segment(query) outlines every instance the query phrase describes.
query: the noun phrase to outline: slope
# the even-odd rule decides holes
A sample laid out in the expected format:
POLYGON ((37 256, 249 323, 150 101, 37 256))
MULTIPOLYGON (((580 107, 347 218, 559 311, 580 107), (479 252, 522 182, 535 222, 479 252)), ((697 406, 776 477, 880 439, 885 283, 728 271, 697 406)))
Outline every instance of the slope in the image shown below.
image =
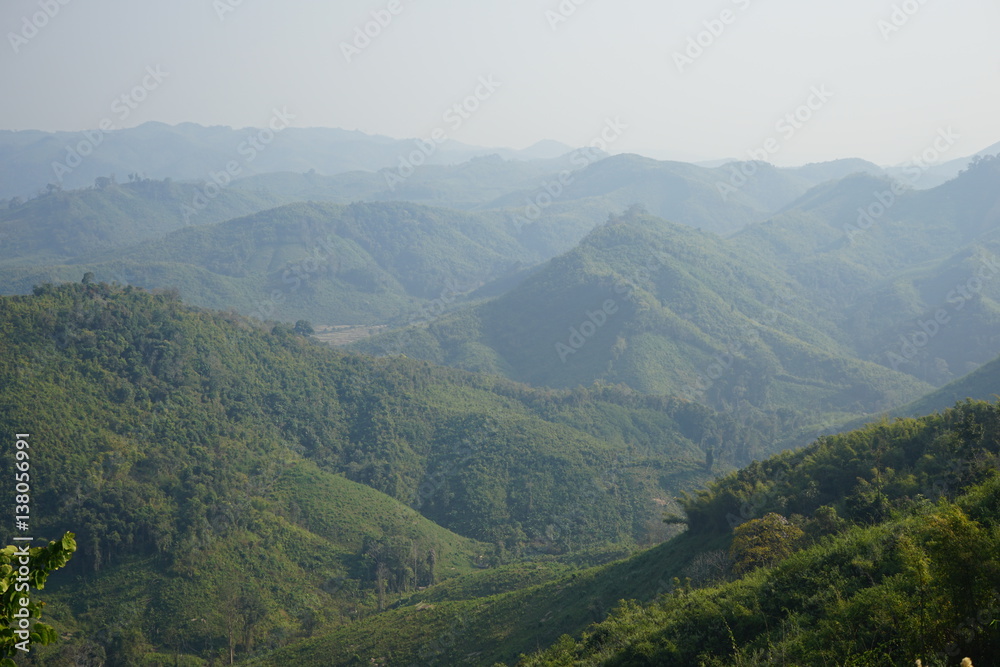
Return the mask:
MULTIPOLYGON (((196 184, 180 184, 169 181, 138 180, 125 184, 106 183, 99 187, 68 192, 53 191, 24 202, 16 200, 0 211, 0 239, 4 252, 0 266, 22 264, 33 268, 40 262, 62 261, 85 254, 120 248, 146 240, 156 239, 188 225, 213 223, 271 208, 284 201, 265 193, 253 193, 224 189, 197 210, 191 204, 202 191, 196 184), (185 206, 191 207, 196 213, 185 215, 185 206)), ((5 282, 5 291, 12 288, 5 282)))
POLYGON ((816 188, 779 215, 738 235, 734 240, 787 270, 804 289, 805 296, 831 317, 831 334, 852 347, 859 357, 910 374, 935 385, 942 385, 995 357, 1000 350, 995 334, 1000 296, 997 225, 1000 220, 1000 159, 982 159, 953 181, 929 191, 892 193, 892 182, 861 176, 816 188))
POLYGON ((583 236, 592 224, 579 218, 547 219, 534 226, 520 227, 505 213, 472 213, 400 203, 350 204, 301 203, 288 205, 217 224, 185 228, 128 248, 82 255, 70 261, 51 265, 19 261, 0 273, 12 292, 24 292, 39 281, 75 281, 89 271, 98 279, 147 288, 175 288, 194 305, 236 311, 262 319, 307 320, 330 325, 380 324, 395 320, 422 320, 485 284, 511 276, 552 256, 551 238, 560 249, 565 240, 583 236))
MULTIPOLYGON (((266 332, 241 317, 191 310, 168 295, 92 283, 38 287, 31 296, 0 298, 0 424, 6 432, 32 433, 33 521, 38 535, 53 535, 70 526, 77 534, 81 549, 71 564, 75 579, 53 593, 53 619, 78 638, 66 651, 102 651, 124 662, 154 650, 204 657, 254 653, 376 612, 421 585, 480 566, 526 555, 566 554, 603 544, 651 543, 664 535, 657 516, 679 490, 704 483, 715 469, 732 469, 733 460, 721 455, 708 462, 703 447, 712 437, 734 438, 741 425, 699 406, 610 388, 570 392, 539 392, 495 378, 478 377, 405 359, 377 360, 346 355, 310 343, 283 325, 266 332)), ((770 439, 796 424, 772 419, 755 436, 770 439)))
POLYGON ((912 403, 892 411, 891 415, 907 417, 943 410, 948 406, 967 399, 980 400, 995 400, 1000 391, 1000 359, 994 359, 969 374, 950 383, 912 403))
POLYGON ((780 456, 727 478, 686 503, 692 531, 698 534, 725 532, 729 526, 738 526, 729 552, 730 564, 703 577, 678 584, 671 594, 645 606, 624 602, 605 621, 593 626, 575 640, 566 636, 550 649, 518 662, 523 667, 556 665, 773 664, 848 664, 861 666, 908 663, 919 657, 928 665, 956 664, 964 654, 976 664, 989 664, 1000 648, 1000 558, 1000 437, 997 405, 966 403, 940 415, 874 426, 861 431, 825 439, 802 452, 780 456))
POLYGON ((731 475, 685 501, 690 530, 664 544, 623 560, 563 575, 555 580, 485 598, 454 590, 468 587, 481 593, 486 572, 457 578, 444 586, 410 597, 390 612, 262 656, 247 664, 343 665, 381 663, 565 665, 770 664, 784 660, 797 664, 840 664, 844 655, 853 657, 858 665, 899 664, 921 655, 955 655, 958 649, 987 659, 1000 643, 995 623, 1000 598, 990 595, 1000 583, 996 528, 1000 514, 1000 419, 1000 407, 986 404, 963 404, 940 415, 873 426, 856 432, 822 439, 802 452, 783 454, 731 475), (733 527, 755 528, 774 511, 790 516, 801 534, 788 557, 731 547, 733 527), (548 642, 555 647, 519 662, 518 654, 548 642))
POLYGON ((817 413, 882 411, 927 392, 927 385, 896 372, 854 359, 848 346, 836 342, 818 310, 797 295, 797 282, 765 261, 716 236, 662 221, 633 209, 596 230, 573 251, 554 260, 503 296, 429 324, 358 343, 358 349, 373 353, 397 352, 474 370, 501 373, 517 380, 545 386, 568 387, 600 381, 626 384, 644 392, 678 395, 733 409, 743 404, 764 408, 785 407, 817 413))

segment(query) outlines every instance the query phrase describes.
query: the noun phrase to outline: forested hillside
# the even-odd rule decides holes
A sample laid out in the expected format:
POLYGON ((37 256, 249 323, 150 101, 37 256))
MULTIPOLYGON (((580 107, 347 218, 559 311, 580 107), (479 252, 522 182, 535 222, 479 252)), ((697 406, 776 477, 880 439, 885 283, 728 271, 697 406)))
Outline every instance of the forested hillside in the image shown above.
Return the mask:
POLYGON ((687 533, 627 559, 576 572, 544 572, 554 579, 516 592, 495 589, 496 572, 461 577, 442 589, 412 596, 391 612, 259 657, 249 664, 354 665, 366 662, 510 665, 839 664, 866 666, 909 663, 921 656, 924 665, 954 665, 965 654, 986 665, 1000 644, 1000 570, 997 517, 1000 512, 1000 407, 971 401, 934 416, 875 425, 847 434, 825 438, 801 452, 780 455, 753 465, 685 498, 685 515, 667 518, 690 524, 687 533), (553 647, 529 656, 517 656, 534 642, 553 647))
POLYGON ((649 605, 623 602, 607 619, 593 626, 576 639, 566 636, 550 649, 518 662, 519 666, 704 664, 709 665, 802 664, 872 665, 909 664, 919 658, 926 665, 955 665, 962 656, 971 656, 975 664, 990 664, 1000 649, 1000 410, 996 404, 969 402, 936 416, 872 426, 857 432, 826 438, 803 451, 781 455, 728 477, 684 503, 691 532, 680 540, 708 534, 734 534, 727 550, 706 554, 670 592, 649 605))
MULTIPOLYGON (((144 229, 132 220, 158 221, 146 211, 121 208, 134 205, 133 190, 179 188, 165 183, 143 183, 113 190, 110 194, 96 191, 53 195, 27 203, 6 224, 11 257, 0 270, 6 293, 25 293, 35 284, 50 281, 74 281, 89 271, 98 280, 149 288, 173 288, 194 305, 238 312, 252 317, 293 322, 303 318, 324 325, 404 323, 424 319, 429 308, 436 317, 462 297, 492 282, 518 280, 521 272, 571 247, 594 226, 588 216, 567 216, 553 210, 539 224, 521 225, 507 212, 476 213, 397 203, 356 204, 298 203, 265 210, 220 223, 184 224, 176 197, 158 212, 175 214, 165 222, 144 229), (74 219, 51 229, 38 221, 60 219, 52 207, 61 205, 77 211, 74 219), (94 230, 97 219, 106 231, 94 230), (88 202, 101 206, 99 215, 88 202)), ((245 206, 264 197, 246 194, 245 206)))
MULTIPOLYGON (((26 201, 16 197, 0 206, 0 239, 4 252, 0 267, 21 267, 21 273, 37 272, 40 263, 61 264, 81 256, 118 249, 147 240, 157 239, 186 226, 213 223, 271 208, 285 201, 268 193, 222 190, 209 199, 196 184, 140 179, 118 184, 105 177, 99 187, 73 191, 54 190, 26 201)), ((16 271, 5 270, 4 292, 30 292, 32 284, 23 285, 16 282, 16 271)))
POLYGON ((1000 667, 1000 150, 996 59, 982 57, 1000 25, 1000 2, 666 2, 659 1, 353 2, 87 2, 22 0, 0 4, 10 54, 0 60, 5 97, 0 117, 0 499, 0 667, 1000 667))
POLYGON ((926 393, 931 387, 903 373, 855 359, 850 347, 836 341, 822 311, 800 296, 800 287, 788 274, 723 238, 652 217, 637 208, 612 217, 571 252, 557 258, 500 298, 401 333, 391 333, 359 343, 357 349, 375 354, 395 350, 439 363, 504 375, 537 385, 568 387, 599 381, 623 383, 646 393, 679 395, 721 408, 741 405, 809 411, 812 415, 869 413, 889 409, 926 393))
POLYGON ((993 156, 976 160, 958 179, 928 191, 896 190, 903 182, 860 176, 818 187, 777 216, 734 237, 735 242, 784 268, 800 285, 802 297, 830 316, 830 334, 852 346, 860 358, 909 374, 938 386, 959 378, 998 354, 996 331, 1000 322, 1000 245, 996 229, 1000 214, 1000 161, 993 156))
POLYGON ((611 544, 625 549, 664 538, 660 515, 680 490, 694 488, 736 463, 735 452, 706 453, 714 443, 754 432, 757 443, 777 442, 779 434, 802 425, 773 416, 748 425, 682 400, 645 397, 620 387, 564 392, 536 389, 404 359, 380 360, 348 355, 314 344, 283 324, 267 329, 237 316, 190 310, 169 293, 149 294, 133 288, 91 283, 38 287, 31 296, 0 298, 0 421, 7 432, 32 432, 39 492, 35 500, 39 535, 54 536, 71 527, 80 545, 66 576, 49 592, 55 627, 75 638, 61 647, 60 660, 103 651, 111 664, 128 664, 129 657, 156 650, 192 656, 246 655, 377 612, 416 588, 473 569, 527 556, 562 556, 611 544), (282 571, 280 586, 269 575, 282 571))
MULTIPOLYGON (((996 552, 996 407, 968 402, 942 415, 884 423, 820 440, 805 450, 768 457, 881 414, 914 416, 996 393, 995 360, 1000 242, 996 237, 998 159, 981 158, 956 180, 933 190, 898 192, 867 163, 848 160, 788 170, 758 164, 755 178, 723 198, 717 188, 730 167, 706 168, 625 156, 575 163, 572 156, 521 163, 490 157, 452 166, 429 165, 400 186, 399 202, 368 174, 271 174, 232 184, 191 211, 206 184, 103 178, 89 189, 8 201, 0 217, 3 291, 22 295, 0 298, 0 424, 10 433, 32 432, 35 525, 41 540, 76 532, 79 550, 44 592, 47 617, 64 639, 24 662, 38 665, 389 664, 437 661, 442 664, 837 664, 842 653, 861 665, 948 653, 965 631, 956 599, 991 610, 982 588, 998 583, 995 559, 947 562, 949 538, 965 551, 996 552), (361 354, 328 348, 312 338, 314 324, 354 326, 362 334, 401 327, 354 345, 361 354), (870 224, 858 227, 857 213, 887 191, 895 197, 870 224), (544 186, 567 161, 577 169, 557 196, 544 186)), ((980 656, 995 648, 995 625, 980 622, 961 646, 980 656)))

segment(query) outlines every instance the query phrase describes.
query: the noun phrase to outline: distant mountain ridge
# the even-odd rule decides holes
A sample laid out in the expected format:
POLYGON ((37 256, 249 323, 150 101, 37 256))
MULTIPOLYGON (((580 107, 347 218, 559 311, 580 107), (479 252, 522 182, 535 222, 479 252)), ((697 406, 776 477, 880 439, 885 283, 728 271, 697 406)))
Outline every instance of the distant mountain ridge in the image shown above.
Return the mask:
MULTIPOLYGON (((149 122, 133 128, 105 132, 98 130, 78 132, 0 131, 0 198, 31 196, 53 182, 67 189, 92 185, 97 178, 115 174, 122 180, 131 172, 155 179, 171 178, 178 180, 208 179, 210 173, 224 171, 233 160, 240 165, 242 175, 287 171, 307 172, 312 169, 328 175, 352 171, 374 171, 397 166, 401 158, 414 150, 414 139, 398 139, 333 128, 299 128, 286 126, 279 130, 250 128, 206 127, 189 122, 173 126, 158 122, 149 122)), ((447 164, 465 162, 473 157, 494 154, 510 159, 551 159, 574 149, 557 142, 540 142, 524 150, 476 147, 449 139, 426 158, 427 164, 447 164)), ((293 115, 278 109, 275 114, 285 114, 293 119, 293 115)))
POLYGON ((795 295, 800 288, 787 274, 720 237, 670 223, 634 209, 595 230, 575 249, 551 261, 505 295, 402 333, 389 333, 357 344, 358 350, 378 354, 390 350, 467 369, 495 373, 535 385, 567 387, 603 382, 625 384, 643 392, 684 396, 720 408, 746 404, 759 407, 804 409, 813 412, 863 413, 884 410, 928 392, 931 386, 896 371, 856 359, 848 346, 835 341, 817 309, 795 295))

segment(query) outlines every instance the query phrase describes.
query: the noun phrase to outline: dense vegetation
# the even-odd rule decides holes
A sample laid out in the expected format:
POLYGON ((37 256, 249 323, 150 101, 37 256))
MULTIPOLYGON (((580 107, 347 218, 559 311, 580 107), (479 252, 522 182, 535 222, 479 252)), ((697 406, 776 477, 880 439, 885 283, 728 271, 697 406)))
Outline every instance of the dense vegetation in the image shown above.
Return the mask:
POLYGON ((518 663, 524 667, 551 665, 752 665, 756 664, 861 665, 908 664, 919 657, 925 665, 953 665, 968 654, 975 664, 990 664, 1000 647, 1000 405, 968 402, 938 415, 872 426, 857 432, 825 438, 801 452, 781 455, 731 475, 685 502, 692 538, 700 534, 720 534, 735 526, 737 535, 727 552, 710 555, 668 594, 648 606, 627 602, 575 640, 566 636, 550 649, 518 663), (755 548, 768 547, 769 560, 746 560, 758 554, 744 538, 748 528, 756 532, 755 548), (775 530, 782 525, 793 526, 796 532, 775 530))
MULTIPOLYGON (((192 218, 187 207, 207 185, 103 176, 85 190, 65 191, 55 184, 33 199, 0 201, 0 281, 13 297, 0 297, 0 430, 33 433, 34 525, 64 568, 43 592, 46 625, 34 626, 39 650, 19 663, 56 666, 501 664, 508 665, 810 664, 952 664, 965 653, 982 665, 1000 650, 1000 407, 961 399, 997 393, 1000 302, 999 159, 979 158, 956 180, 931 190, 896 193, 879 168, 855 159, 784 170, 763 164, 711 168, 579 152, 526 163, 488 156, 454 166, 426 165, 392 191, 381 173, 283 173, 254 176, 220 189, 192 218), (327 348, 310 339, 313 323, 405 326, 357 345, 368 357, 327 348), (741 166, 755 174, 734 190, 718 191, 741 166), (858 212, 878 201, 885 211, 859 228, 858 212), (906 418, 864 426, 874 412, 906 418), (558 195, 550 188, 563 168, 571 171, 558 195)), ((357 165, 382 164, 400 145, 377 139, 355 147, 357 165)), ((206 136, 206 155, 224 148, 228 131, 180 127, 174 139, 206 136)), ((0 541, 11 543, 11 527, 0 522, 0 541)), ((287 137, 304 152, 304 132, 287 137)), ((358 139, 333 132, 324 143, 358 139)), ((269 158, 287 162, 287 146, 269 158)))
POLYGON ((575 250, 554 260, 501 297, 405 332, 388 334, 358 343, 357 349, 372 353, 401 350, 409 355, 474 370, 491 372, 538 385, 570 387, 600 381, 625 384, 645 392, 679 395, 727 410, 747 405, 760 409, 786 408, 814 415, 871 413, 901 405, 929 391, 931 387, 900 372, 857 360, 850 348, 831 336, 820 311, 796 295, 796 281, 769 263, 716 236, 660 220, 634 208, 593 231, 575 250))
POLYGON ((28 293, 35 283, 25 282, 27 276, 38 273, 40 263, 57 265, 77 258, 160 238, 185 226, 215 223, 273 207, 283 201, 267 193, 223 190, 192 215, 185 215, 185 209, 201 190, 194 184, 136 178, 134 174, 131 182, 116 184, 106 177, 101 185, 77 191, 52 190, 26 201, 16 198, 0 204, 0 239, 4 253, 0 265, 4 270, 4 293, 28 293))
POLYGON ((202 657, 256 651, 378 611, 397 597, 448 576, 526 556, 561 555, 604 544, 634 545, 663 539, 659 515, 680 489, 693 488, 737 462, 732 453, 707 456, 705 448, 751 430, 761 443, 797 424, 762 420, 748 427, 690 402, 647 397, 612 386, 561 392, 540 390, 404 359, 380 360, 346 355, 311 343, 283 324, 267 330, 236 316, 190 310, 169 293, 151 294, 132 288, 92 283, 38 287, 32 296, 0 299, 0 422, 7 431, 29 428, 38 440, 39 524, 50 536, 68 528, 77 533, 81 549, 68 568, 78 579, 60 590, 52 617, 77 638, 58 659, 99 652, 116 665, 153 648, 202 657), (154 623, 154 610, 173 610, 154 623), (280 585, 267 573, 281 571, 280 585))
MULTIPOLYGON (((100 191, 54 194, 25 204, 0 222, 11 258, 0 272, 7 293, 27 293, 35 283, 76 280, 87 271, 98 280, 148 288, 173 287, 194 305, 241 312, 248 316, 294 322, 302 318, 322 324, 372 324, 421 321, 455 307, 458 301, 488 283, 517 277, 519 272, 569 248, 594 226, 590 217, 546 216, 545 224, 521 226, 507 213, 471 213, 398 203, 336 205, 320 203, 286 205, 223 222, 201 215, 185 226, 176 193, 165 203, 148 202, 135 194, 151 189, 189 193, 192 189, 164 183, 142 183, 100 191), (131 222, 135 219, 148 221, 145 229, 131 222), (143 207, 153 206, 164 221, 143 207), (66 215, 74 219, 52 226, 66 215), (136 199, 143 205, 132 211, 136 199)), ((233 188, 231 198, 212 200, 210 210, 236 212, 267 196, 233 188)))
POLYGON ((938 386, 962 377, 997 355, 1000 318, 1000 240, 997 236, 1000 159, 989 157, 977 159, 959 178, 932 190, 891 193, 900 182, 858 175, 818 187, 764 224, 750 227, 733 239, 739 246, 784 269, 796 281, 802 298, 830 315, 828 333, 852 347, 858 357, 904 372, 938 386))
POLYGON ((536 578, 554 578, 517 591, 493 589, 504 568, 455 579, 442 590, 414 595, 391 612, 257 658, 252 664, 342 665, 415 663, 537 665, 801 664, 861 665, 910 664, 919 656, 925 665, 954 665, 965 654, 986 665, 1000 643, 1000 549, 1000 467, 1000 406, 967 402, 941 415, 870 426, 864 430, 824 439, 799 454, 779 455, 726 478, 686 500, 692 530, 660 546, 623 560, 581 571, 536 570, 536 578), (861 475, 836 487, 826 482, 832 470, 861 475), (554 646, 533 656, 516 656, 534 643, 554 646))

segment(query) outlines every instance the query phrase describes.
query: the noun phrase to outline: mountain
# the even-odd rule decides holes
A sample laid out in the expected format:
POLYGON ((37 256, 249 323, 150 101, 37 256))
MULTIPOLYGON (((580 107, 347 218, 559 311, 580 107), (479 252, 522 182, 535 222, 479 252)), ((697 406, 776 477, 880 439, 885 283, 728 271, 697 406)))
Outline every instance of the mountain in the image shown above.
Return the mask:
POLYGON ((737 189, 730 184, 746 163, 708 169, 683 163, 661 162, 634 155, 606 156, 597 151, 579 150, 553 159, 526 161, 505 160, 498 155, 477 158, 458 165, 425 165, 403 179, 398 177, 398 170, 384 170, 378 174, 354 172, 325 177, 318 174, 266 174, 240 179, 234 186, 252 191, 263 190, 303 200, 346 202, 357 201, 412 201, 430 205, 479 210, 502 209, 518 216, 525 224, 557 211, 589 218, 601 218, 638 203, 657 215, 688 225, 727 234, 763 218, 802 195, 819 178, 866 168, 866 163, 850 161, 806 167, 801 170, 781 170, 764 163, 753 164, 753 178, 743 180, 737 189))
POLYGON ((542 140, 518 152, 522 159, 530 160, 532 159, 539 160, 552 159, 564 156, 574 151, 573 147, 554 140, 542 140))
POLYGON ((448 591, 417 593, 388 613, 259 656, 247 664, 349 665, 367 662, 516 665, 526 667, 563 665, 772 664, 842 664, 843 655, 864 667, 970 655, 985 665, 1000 647, 1000 632, 993 623, 1000 580, 997 533, 1000 497, 996 466, 1000 450, 996 405, 968 403, 929 417, 876 426, 822 439, 801 452, 781 454, 726 477, 684 501, 688 529, 670 541, 622 560, 571 573, 543 570, 538 584, 515 591, 490 590, 501 571, 470 574, 447 583, 448 591))
POLYGON ((587 201, 600 204, 609 211, 620 211, 634 204, 641 205, 653 214, 676 222, 726 235, 762 220, 799 197, 816 184, 858 172, 881 173, 880 168, 861 160, 845 160, 809 165, 795 169, 781 169, 764 162, 728 163, 712 169, 686 163, 654 160, 635 155, 624 154, 593 161, 579 172, 564 187, 553 177, 544 188, 536 184, 532 191, 511 193, 492 202, 493 207, 523 206, 527 211, 533 202, 546 202, 545 195, 557 191, 553 198, 561 202, 587 201))
POLYGON ((996 400, 1000 392, 1000 357, 983 365, 969 374, 950 383, 912 403, 891 412, 893 416, 911 417, 943 410, 954 403, 968 399, 977 400, 996 400))
POLYGON ((723 234, 734 232, 749 224, 766 218, 770 213, 801 195, 810 185, 807 181, 781 171, 766 163, 751 163, 753 178, 734 180, 740 173, 738 165, 708 169, 685 163, 658 161, 634 155, 623 154, 593 161, 564 185, 556 179, 535 185, 529 190, 511 193, 492 201, 491 207, 518 208, 528 212, 533 204, 548 203, 550 198, 563 203, 586 202, 611 211, 619 211, 638 203, 654 214, 684 224, 723 234))
POLYGON ((398 170, 384 169, 376 173, 355 171, 328 176, 316 172, 298 173, 272 173, 246 177, 234 182, 234 187, 251 191, 261 190, 289 197, 296 201, 330 201, 340 203, 351 203, 357 201, 407 201, 442 207, 465 209, 488 208, 490 203, 509 192, 538 187, 545 181, 555 179, 562 170, 576 170, 589 163, 590 153, 586 153, 588 159, 574 163, 572 151, 555 158, 525 161, 502 158, 499 154, 491 154, 453 165, 424 164, 404 179, 398 178, 398 170))
MULTIPOLYGON (((38 538, 75 531, 80 548, 61 581, 45 589, 53 625, 73 639, 54 649, 63 661, 99 654, 116 664, 159 653, 190 661, 252 654, 377 614, 423 587, 475 569, 529 558, 588 558, 586 549, 622 552, 667 536, 658 516, 680 490, 693 488, 736 463, 731 451, 705 456, 710 443, 749 433, 766 443, 799 426, 791 417, 745 424, 690 402, 645 396, 613 387, 563 392, 540 390, 405 359, 380 360, 349 355, 313 343, 282 324, 269 329, 237 316, 190 309, 167 293, 151 294, 134 288, 92 283, 40 286, 29 296, 0 297, 0 424, 6 431, 31 434, 38 488, 31 507, 38 538)), ((525 578, 516 570, 496 575, 494 590, 516 590, 525 578)), ((11 540, 10 527, 0 529, 0 539, 11 540)))
POLYGON ((785 269, 803 288, 802 294, 831 319, 831 335, 852 346, 860 358, 905 372, 939 386, 994 358, 1000 350, 1000 340, 993 334, 999 321, 996 304, 1000 298, 1000 270, 995 269, 1000 250, 996 229, 1000 219, 1000 160, 986 158, 954 180, 930 191, 894 190, 892 181, 860 175, 817 187, 765 223, 748 228, 732 240, 785 269))
POLYGON ((531 226, 520 226, 504 212, 471 213, 403 203, 350 204, 303 203, 284 206, 213 225, 190 226, 130 248, 94 253, 48 266, 37 261, 15 262, 2 271, 7 291, 24 293, 40 281, 76 281, 88 271, 97 279, 150 288, 175 288, 194 305, 237 311, 250 316, 294 322, 300 319, 331 325, 383 324, 392 321, 421 321, 439 316, 467 293, 535 265, 562 251, 567 240, 584 236, 592 225, 586 218, 547 216, 531 226))
POLYGON ((884 175, 884 169, 868 161, 857 158, 842 159, 818 163, 812 163, 795 168, 786 168, 787 171, 807 180, 814 185, 830 181, 836 181, 859 173, 877 176, 884 175))
POLYGON ((66 192, 54 191, 27 201, 15 201, 0 209, 0 241, 4 250, 0 266, 21 264, 36 266, 41 262, 61 262, 81 255, 122 248, 142 241, 156 239, 186 226, 219 222, 274 207, 285 201, 268 193, 238 191, 234 189, 223 189, 197 209, 203 189, 197 185, 139 179, 122 185, 108 182, 99 187, 66 192))
MULTIPOLYGON (((972 155, 954 159, 942 163, 926 166, 919 178, 914 181, 913 186, 922 189, 934 188, 956 178, 964 171, 978 158, 1000 156, 1000 141, 972 155)), ((901 176, 909 172, 913 173, 914 160, 904 166, 887 169, 887 172, 895 176, 901 176)))
POLYGON ((989 664, 1000 649, 1000 630, 995 622, 1000 578, 998 446, 997 405, 970 403, 931 417, 881 425, 821 441, 800 453, 783 455, 730 476, 687 504, 691 531, 733 532, 729 549, 704 553, 683 581, 676 579, 668 593, 649 603, 622 602, 606 619, 574 637, 563 637, 548 649, 516 662, 519 667, 545 667, 558 665, 773 664, 849 664, 867 666, 890 664, 955 664, 965 655, 975 664, 989 664))
MULTIPOLYGON (((223 172, 233 163, 237 176, 286 171, 306 172, 312 169, 324 174, 394 168, 418 147, 417 139, 397 139, 332 128, 290 128, 295 116, 286 109, 274 109, 259 128, 204 127, 190 122, 174 126, 152 121, 133 128, 105 131, 97 129, 80 132, 0 131, 0 198, 32 196, 52 182, 68 189, 92 186, 97 178, 136 173, 153 179, 210 180, 211 174, 223 172)), ((437 146, 425 159, 428 164, 462 163, 476 156, 495 154, 512 159, 548 159, 573 150, 553 142, 540 143, 524 151, 470 146, 451 139, 437 146)))
POLYGON ((371 353, 402 352, 406 354, 467 369, 500 374, 537 385, 561 387, 586 386, 596 381, 625 384, 644 392, 685 396, 728 410, 740 405, 806 410, 813 414, 878 412, 928 393, 929 386, 899 372, 855 359, 849 347, 832 338, 820 314, 805 300, 796 297, 800 290, 795 281, 767 261, 720 237, 663 221, 634 209, 595 230, 574 250, 547 263, 512 290, 495 299, 420 326, 357 343, 358 349, 371 353))

